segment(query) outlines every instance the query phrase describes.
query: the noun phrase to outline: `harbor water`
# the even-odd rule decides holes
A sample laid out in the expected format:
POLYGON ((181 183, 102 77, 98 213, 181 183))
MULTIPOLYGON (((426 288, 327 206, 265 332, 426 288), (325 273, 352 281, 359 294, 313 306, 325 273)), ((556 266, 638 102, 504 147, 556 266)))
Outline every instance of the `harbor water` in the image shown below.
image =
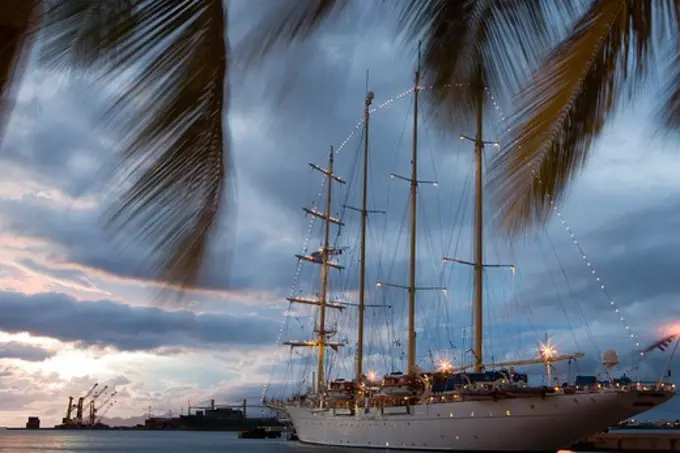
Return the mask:
POLYGON ((272 440, 238 439, 237 433, 223 432, 155 431, 77 431, 45 430, 32 431, 28 430, 0 430, 0 453, 217 453, 242 453, 359 453, 363 451, 375 453, 376 450, 345 449, 310 446, 279 439, 272 440))

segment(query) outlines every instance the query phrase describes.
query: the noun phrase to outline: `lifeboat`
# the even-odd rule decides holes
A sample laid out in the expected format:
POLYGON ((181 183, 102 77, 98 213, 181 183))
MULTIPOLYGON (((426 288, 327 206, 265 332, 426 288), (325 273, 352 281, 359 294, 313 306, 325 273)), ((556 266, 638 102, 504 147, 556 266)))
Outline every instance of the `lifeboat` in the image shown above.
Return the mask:
POLYGON ((403 397, 414 396, 423 390, 424 386, 421 380, 414 376, 404 375, 401 373, 392 373, 391 375, 385 376, 381 384, 379 394, 383 396, 394 397, 403 397))
POLYGON ((562 387, 562 392, 567 395, 575 394, 577 390, 575 387, 570 386, 566 384, 565 383, 562 387))
POLYGON ((343 379, 338 379, 331 382, 329 388, 327 392, 327 397, 333 401, 340 402, 344 402, 349 401, 354 399, 356 391, 356 384, 352 381, 347 381, 343 379))

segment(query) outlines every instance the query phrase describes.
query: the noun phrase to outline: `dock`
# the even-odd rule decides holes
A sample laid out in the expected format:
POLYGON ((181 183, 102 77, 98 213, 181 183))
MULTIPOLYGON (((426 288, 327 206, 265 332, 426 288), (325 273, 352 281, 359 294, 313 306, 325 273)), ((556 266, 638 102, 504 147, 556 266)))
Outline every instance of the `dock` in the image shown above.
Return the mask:
POLYGON ((680 433, 663 432, 661 429, 660 432, 619 432, 613 431, 598 434, 588 439, 585 444, 597 451, 617 451, 640 452, 680 452, 680 433))

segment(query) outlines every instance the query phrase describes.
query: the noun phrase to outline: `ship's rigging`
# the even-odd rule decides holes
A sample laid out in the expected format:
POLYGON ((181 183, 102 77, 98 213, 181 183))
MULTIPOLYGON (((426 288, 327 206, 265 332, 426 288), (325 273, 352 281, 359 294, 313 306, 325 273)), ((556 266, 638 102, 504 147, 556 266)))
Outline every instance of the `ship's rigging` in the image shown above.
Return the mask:
MULTIPOLYGON (((347 183, 334 173, 335 156, 331 146, 327 170, 312 164, 312 168, 324 175, 324 209, 305 208, 306 213, 322 221, 322 245, 315 253, 298 255, 298 260, 321 265, 320 293, 317 298, 290 296, 289 303, 317 308, 314 318, 314 339, 285 341, 291 351, 308 346, 316 349, 316 368, 311 389, 300 388, 286 398, 267 402, 267 406, 285 413, 302 441, 321 445, 439 450, 550 450, 565 447, 619 421, 662 403, 674 396, 675 386, 661 379, 651 385, 632 381, 629 377, 613 378, 610 371, 620 363, 616 352, 608 349, 601 355, 608 379, 604 381, 595 376, 578 376, 571 381, 571 366, 583 353, 561 354, 549 338, 530 349, 536 353, 523 358, 496 357, 485 348, 484 315, 489 304, 482 294, 491 292, 491 287, 485 287, 485 267, 508 268, 516 275, 516 264, 488 263, 484 251, 483 178, 485 145, 497 145, 484 140, 483 115, 485 88, 481 69, 476 83, 468 88, 477 104, 477 126, 475 137, 460 136, 474 143, 474 218, 472 231, 473 261, 468 260, 442 250, 445 261, 473 268, 473 303, 470 307, 474 337, 471 362, 460 350, 456 361, 444 360, 435 363, 431 349, 427 351, 433 365, 429 370, 417 356, 418 332, 435 332, 442 322, 439 316, 420 318, 417 313, 428 306, 415 296, 419 290, 435 289, 434 293, 447 295, 445 287, 423 287, 418 285, 416 269, 424 264, 418 260, 418 232, 427 231, 427 224, 418 224, 419 201, 418 186, 428 181, 419 180, 418 102, 420 90, 420 48, 413 90, 413 129, 409 178, 390 173, 391 178, 411 183, 408 209, 408 253, 397 257, 408 260, 408 285, 386 283, 397 279, 377 277, 376 286, 387 293, 389 289, 407 290, 407 328, 392 332, 395 346, 401 348, 400 337, 407 332, 407 365, 396 371, 394 361, 389 372, 380 379, 375 371, 364 374, 365 352, 366 315, 368 184, 369 123, 373 93, 367 90, 364 109, 361 208, 348 208, 360 212, 358 296, 356 351, 352 361, 354 379, 333 378, 333 366, 344 362, 340 347, 351 343, 346 336, 338 339, 340 316, 329 323, 329 309, 346 316, 354 304, 340 301, 334 279, 332 291, 329 282, 329 269, 343 270, 346 262, 352 264, 353 255, 338 247, 340 228, 333 245, 330 238, 331 224, 343 227, 345 215, 332 215, 333 183, 347 183), (530 384, 527 374, 515 372, 514 366, 544 365, 547 379, 542 385, 530 384), (555 362, 568 361, 569 373, 567 379, 559 379, 555 362), (332 360, 327 360, 327 347, 337 351, 332 360), (343 265, 330 259, 342 255, 343 265)), ((395 257, 402 248, 390 241, 395 257)), ((501 337, 507 348, 513 337, 501 337)), ((457 224, 453 229, 458 232, 465 228, 457 224)), ((392 296, 389 300, 399 303, 400 298, 392 296)), ((449 351, 457 347, 451 341, 449 351)), ((527 329, 521 326, 519 336, 527 329)))
MULTIPOLYGON (((331 246, 330 229, 331 223, 339 227, 345 225, 340 218, 332 216, 333 183, 346 184, 344 180, 333 173, 334 153, 331 147, 328 170, 311 163, 313 169, 323 174, 326 202, 322 211, 315 208, 303 208, 306 213, 323 222, 323 245, 314 253, 296 255, 299 260, 321 265, 321 290, 317 298, 293 296, 288 298, 288 302, 318 307, 315 326, 316 339, 310 340, 291 340, 283 342, 292 348, 313 347, 317 349, 317 361, 314 390, 320 394, 327 386, 325 349, 329 347, 336 351, 346 343, 339 341, 330 341, 330 337, 338 332, 327 327, 327 309, 342 310, 353 304, 329 299, 329 269, 342 270, 342 266, 330 258, 343 254, 341 249, 331 246)), ((476 88, 479 110, 478 127, 474 138, 461 135, 461 138, 475 143, 475 198, 474 261, 445 257, 444 261, 466 264, 474 268, 474 345, 472 349, 474 365, 462 364, 454 366, 446 361, 446 368, 452 372, 464 370, 473 367, 478 373, 485 369, 483 350, 483 289, 484 267, 505 267, 515 270, 515 265, 489 264, 483 261, 483 207, 482 202, 484 145, 498 146, 496 142, 485 141, 483 137, 481 110, 484 91, 482 78, 476 88)), ((418 184, 438 185, 436 181, 418 180, 418 93, 424 88, 420 86, 420 68, 415 73, 413 113, 413 131, 411 153, 411 174, 410 179, 393 173, 389 177, 406 181, 410 183, 409 226, 409 259, 408 286, 378 281, 375 286, 405 289, 408 294, 408 331, 406 372, 413 377, 418 371, 416 349, 416 292, 423 290, 445 291, 444 287, 421 287, 416 285, 417 207, 418 184)), ((374 98, 373 91, 368 91, 365 101, 363 129, 362 208, 344 207, 361 213, 359 272, 357 340, 354 373, 357 384, 365 378, 363 371, 364 353, 364 317, 366 306, 366 231, 368 214, 381 211, 370 211, 367 206, 368 184, 369 123, 370 107, 374 98)), ((513 366, 574 359, 584 354, 556 354, 549 357, 494 362, 492 366, 513 366)))
POLYGON ((408 292, 408 362, 406 370, 410 376, 415 376, 418 371, 416 353, 417 349, 416 328, 416 295, 418 291, 431 290, 444 291, 444 287, 420 287, 416 285, 417 249, 417 197, 419 184, 432 184, 436 185, 436 181, 426 181, 418 179, 418 107, 419 93, 421 89, 420 82, 420 47, 418 53, 418 66, 415 74, 413 114, 413 129, 411 163, 411 174, 409 178, 392 173, 389 177, 407 181, 410 186, 409 219, 409 267, 408 286, 378 281, 376 285, 381 288, 385 286, 404 289, 408 292))
POLYGON ((345 185, 345 181, 333 173, 334 153, 332 146, 329 153, 329 165, 327 170, 310 163, 313 169, 320 172, 326 176, 326 205, 323 213, 313 208, 302 208, 309 214, 319 218, 324 222, 324 234, 323 245, 320 250, 320 260, 318 255, 297 255, 298 259, 321 265, 321 292, 318 299, 312 299, 292 297, 287 299, 293 303, 302 303, 308 305, 315 305, 319 307, 319 314, 315 340, 288 341, 283 344, 293 347, 315 347, 318 352, 316 380, 316 391, 320 393, 325 389, 325 355, 326 347, 337 349, 345 344, 343 342, 331 342, 329 338, 338 332, 326 328, 326 308, 343 309, 343 304, 328 300, 329 275, 328 274, 329 268, 342 269, 340 265, 331 261, 331 257, 341 254, 341 249, 331 248, 330 241, 330 228, 331 224, 342 226, 342 220, 331 216, 332 200, 332 189, 334 181, 345 185))
MULTIPOLYGON (((336 327, 328 327, 327 309, 345 313, 353 311, 344 309, 356 306, 357 326, 356 351, 353 356, 354 365, 353 373, 355 381, 359 382, 365 373, 365 315, 367 306, 366 281, 367 216, 373 212, 367 207, 368 191, 369 118, 372 112, 394 102, 389 101, 371 110, 374 94, 368 91, 364 108, 364 120, 356 127, 363 129, 362 208, 343 206, 361 214, 358 303, 340 302, 330 294, 339 292, 329 290, 328 275, 330 269, 343 270, 342 266, 330 258, 339 256, 343 250, 336 245, 331 246, 330 225, 343 226, 342 216, 331 216, 332 183, 346 183, 333 173, 333 151, 331 151, 328 170, 312 164, 313 169, 323 174, 327 201, 323 211, 313 208, 305 208, 306 213, 322 221, 324 232, 323 245, 314 253, 297 255, 299 260, 321 265, 321 291, 318 298, 291 296, 288 300, 293 303, 315 306, 318 310, 315 326, 316 339, 310 340, 293 340, 283 343, 295 347, 314 347, 318 350, 315 377, 315 390, 322 390, 327 383, 331 364, 327 363, 325 351, 326 347, 337 350, 348 343, 346 336, 340 341, 329 341, 340 330, 336 327)), ((471 266, 474 270, 474 343, 471 349, 473 364, 468 363, 460 357, 454 367, 449 359, 443 361, 449 371, 465 370, 473 367, 477 372, 485 369, 483 338, 484 330, 483 319, 484 269, 494 267, 515 270, 515 264, 490 264, 485 262, 483 245, 482 174, 485 145, 498 146, 495 142, 483 141, 481 111, 479 107, 478 128, 474 138, 464 136, 460 137, 475 144, 475 220, 474 261, 469 261, 455 257, 443 260, 471 266)), ((412 375, 417 369, 418 358, 416 354, 416 291, 422 289, 445 289, 437 286, 424 288, 416 286, 416 247, 417 191, 418 183, 434 183, 434 181, 419 181, 417 168, 418 94, 424 87, 419 87, 419 71, 416 71, 416 81, 413 88, 403 93, 399 97, 413 92, 414 100, 413 140, 410 179, 392 174, 391 177, 411 182, 411 195, 409 209, 409 231, 410 235, 408 285, 396 285, 378 281, 378 287, 391 286, 408 290, 408 320, 407 363, 404 370, 412 375)), ((581 357, 581 353, 569 354, 554 354, 547 359, 541 355, 534 359, 499 360, 492 355, 487 367, 514 366, 563 360, 570 360, 581 357)), ((482 96, 489 93, 480 78, 478 87, 473 87, 481 108, 482 96)), ((401 342, 395 338, 393 343, 401 348, 401 342)), ((433 368, 438 365, 438 361, 432 360, 433 368)), ((372 305, 386 307, 386 303, 372 305)), ((432 357, 431 349, 427 354, 432 357)), ((567 225, 567 231, 573 236, 567 225)))

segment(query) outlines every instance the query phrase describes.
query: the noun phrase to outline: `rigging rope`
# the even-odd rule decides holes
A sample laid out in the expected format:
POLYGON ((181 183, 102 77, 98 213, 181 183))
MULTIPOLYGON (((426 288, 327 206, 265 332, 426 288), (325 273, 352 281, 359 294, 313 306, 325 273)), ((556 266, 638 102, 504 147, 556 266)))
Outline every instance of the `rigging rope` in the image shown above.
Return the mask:
MULTIPOLYGON (((369 110, 371 114, 388 107, 398 100, 408 95, 415 90, 410 88, 404 91, 369 110)), ((356 124, 354 129, 346 137, 337 148, 334 153, 338 154, 354 138, 358 130, 363 130, 364 118, 362 117, 356 124)), ((286 325, 290 316, 292 303, 290 303, 284 313, 284 317, 277 337, 276 346, 280 345, 286 325)), ((293 297, 299 283, 299 278, 302 267, 302 260, 298 260, 289 297, 293 297)), ((312 230, 315 223, 316 217, 312 216, 310 219, 307 234, 304 242, 302 255, 306 255, 311 237, 312 230)), ((272 374, 270 373, 261 393, 261 401, 264 401, 267 392, 271 382, 272 374)), ((317 199, 321 198, 325 186, 326 178, 322 178, 321 184, 317 194, 317 199)), ((275 359, 270 360, 270 366, 275 366, 275 359)), ((281 352, 277 355, 279 364, 281 360, 281 352)))
MULTIPOLYGON (((560 220, 566 231, 581 254, 582 258, 590 270, 593 277, 608 300, 611 306, 619 316, 620 321, 622 322, 629 337, 634 342, 636 347, 640 345, 636 337, 631 331, 630 327, 621 314, 619 308, 609 294, 605 286, 601 283, 601 278, 594 268, 572 231, 566 220, 552 199, 551 198, 550 203, 554 212, 560 220)), ((390 106, 400 99, 415 91, 412 87, 407 90, 402 92, 369 110, 371 114, 390 106)), ((356 124, 354 129, 343 141, 334 152, 337 154, 355 137, 357 130, 362 130, 361 135, 363 135, 363 128, 364 120, 363 116, 356 124)), ((281 340, 291 312, 291 304, 289 304, 284 314, 284 319, 278 334, 276 344, 280 346, 281 340)), ((303 247, 303 254, 307 254, 312 231, 316 219, 313 215, 309 222, 309 226, 303 247)), ((298 260, 290 293, 292 297, 299 283, 299 279, 302 266, 301 260, 298 260)), ((490 98, 495 109, 498 113, 501 121, 505 122, 506 118, 496 100, 487 87, 484 88, 490 98)), ((584 315, 579 305, 577 304, 578 309, 582 317, 586 323, 587 332, 590 338, 594 343, 594 339, 587 324, 587 320, 584 315)), ((263 401, 271 382, 271 375, 262 390, 262 394, 261 398, 263 401)), ((455 223, 457 223, 459 214, 463 211, 462 206, 466 197, 462 197, 461 201, 458 206, 455 223)), ((323 178, 316 198, 320 198, 324 189, 326 178, 323 178)), ((560 269, 566 280, 568 285, 570 285, 561 262, 559 262, 560 269)), ((378 268, 381 269, 382 253, 379 252, 378 263, 378 268)), ((466 84, 448 84, 444 86, 451 86, 462 87, 466 84)), ((336 245, 338 242, 341 230, 338 230, 335 240, 336 245)), ((418 89, 433 89, 435 86, 422 86, 418 89)), ((554 244, 550 241, 553 252, 557 255, 554 244)), ((452 238, 447 248, 449 252, 454 238, 452 238)), ((388 204, 391 191, 391 183, 388 192, 388 204)), ((459 241, 456 241, 455 252, 457 252, 459 241)), ((470 186, 467 182, 464 186, 464 191, 470 186)), ((573 329, 567 315, 567 320, 573 333, 573 329)), ((387 223, 387 219, 385 219, 384 228, 386 231, 387 223)), ((383 242, 387 234, 382 234, 383 242)), ((390 266, 390 270, 387 275, 391 274, 392 266, 390 266)), ((403 221, 401 230, 403 228, 405 221, 403 221)), ((347 208, 343 208, 343 214, 347 208)), ((274 359, 272 359, 272 365, 274 365, 274 359)), ((395 255, 398 248, 398 246, 395 250, 395 255)), ((395 152, 395 162, 397 156, 395 152)), ((392 310, 392 316, 395 316, 392 310)), ((404 130, 401 131, 403 136, 404 130)), ((440 198, 437 198, 438 203, 440 198)), ((380 247, 382 252, 383 247, 380 247)), ((551 274, 551 279, 554 281, 551 274)), ((401 143, 401 136, 399 141, 401 143)), ((347 197, 349 197, 349 190, 347 197)), ((444 273, 442 271, 442 278, 444 273)), ((467 180, 470 176, 468 175, 467 180)))
MULTIPOLYGON (((631 330, 629 325, 625 320, 618 306, 608 292, 601 280, 601 278, 591 263, 569 225, 554 201, 551 196, 547 194, 551 207, 561 222, 565 230, 580 253, 583 260, 591 272, 591 274, 609 302, 610 306, 618 316, 626 331, 628 336, 637 347, 641 346, 635 335, 631 330)), ((495 98, 486 87, 485 89, 492 101, 494 108, 498 111, 502 121, 505 121, 505 116, 502 112, 495 98)), ((640 352, 640 356, 644 356, 644 352, 640 352)), ((536 174, 533 169, 531 173, 536 174)), ((540 185, 542 180, 538 179, 540 185)), ((511 131, 508 127, 507 132, 511 131)))

